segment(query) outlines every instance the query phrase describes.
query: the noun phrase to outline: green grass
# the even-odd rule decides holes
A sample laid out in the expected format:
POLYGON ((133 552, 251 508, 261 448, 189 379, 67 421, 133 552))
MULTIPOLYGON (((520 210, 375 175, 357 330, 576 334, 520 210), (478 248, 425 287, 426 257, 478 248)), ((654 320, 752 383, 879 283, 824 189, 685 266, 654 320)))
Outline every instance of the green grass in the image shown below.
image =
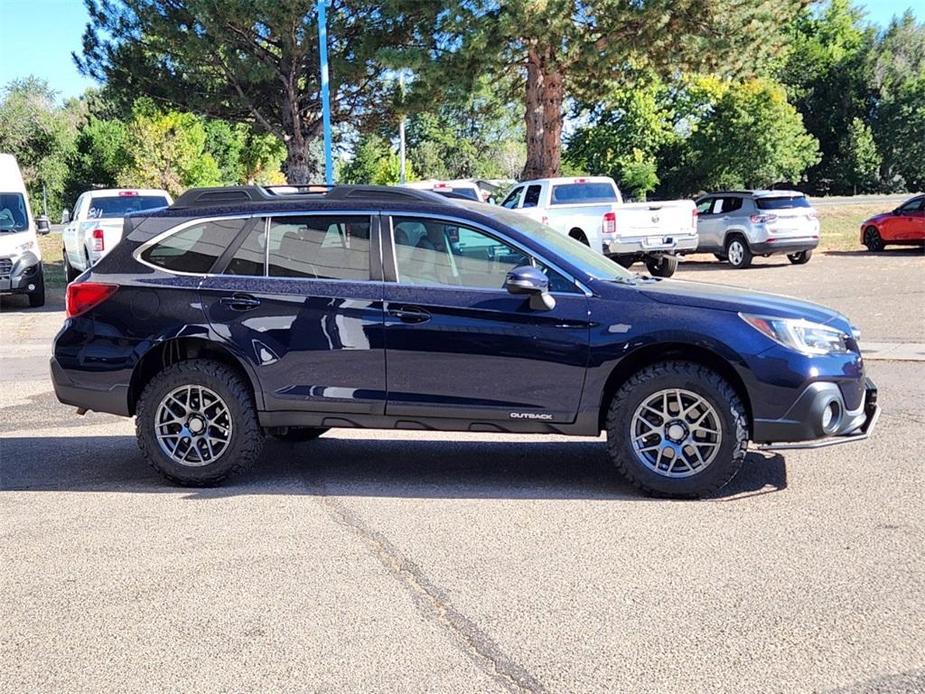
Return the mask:
POLYGON ((878 203, 833 205, 816 207, 820 222, 821 229, 820 250, 850 250, 862 248, 859 238, 861 222, 874 215, 888 210, 890 204, 878 203))
POLYGON ((46 288, 59 288, 63 289, 66 285, 62 254, 62 238, 60 233, 37 236, 42 256, 46 288))

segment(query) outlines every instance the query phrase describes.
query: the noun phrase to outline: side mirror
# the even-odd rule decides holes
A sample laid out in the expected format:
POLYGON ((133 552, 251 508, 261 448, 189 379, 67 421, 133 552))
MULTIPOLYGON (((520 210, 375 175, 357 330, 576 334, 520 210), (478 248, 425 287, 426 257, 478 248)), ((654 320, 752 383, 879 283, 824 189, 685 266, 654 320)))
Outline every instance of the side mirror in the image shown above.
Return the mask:
POLYGON ((547 276, 540 270, 532 266, 525 265, 516 267, 507 274, 504 285, 509 293, 517 295, 529 295, 530 308, 534 310, 552 310, 556 304, 555 299, 548 291, 549 282, 547 276))
POLYGON ((44 235, 49 233, 51 229, 50 222, 46 215, 42 215, 36 218, 36 233, 44 235))
POLYGON ((66 209, 62 211, 61 219, 61 223, 64 224, 68 224, 70 221, 70 214, 69 210, 66 209))

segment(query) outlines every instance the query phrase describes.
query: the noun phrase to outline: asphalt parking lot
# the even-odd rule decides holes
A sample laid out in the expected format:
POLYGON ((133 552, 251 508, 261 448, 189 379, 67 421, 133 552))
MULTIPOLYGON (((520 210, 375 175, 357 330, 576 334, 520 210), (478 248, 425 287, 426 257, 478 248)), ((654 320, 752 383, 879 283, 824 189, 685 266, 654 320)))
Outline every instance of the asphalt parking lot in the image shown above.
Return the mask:
POLYGON ((9 691, 67 690, 544 691, 554 692, 785 691, 905 692, 925 690, 925 590, 923 516, 925 399, 925 256, 903 251, 872 256, 858 253, 820 254, 804 267, 766 258, 744 272, 698 258, 685 262, 676 277, 775 291, 825 303, 848 314, 861 327, 870 376, 878 383, 884 412, 873 438, 850 446, 772 455, 752 452, 741 475, 716 498, 695 502, 656 501, 639 495, 610 470, 601 441, 550 437, 339 430, 306 445, 268 443, 262 464, 220 489, 191 490, 167 486, 141 462, 130 421, 94 413, 81 418, 55 400, 46 371, 51 339, 63 320, 60 298, 35 311, 19 300, 3 300, 0 316, 0 589, 0 690, 9 691))

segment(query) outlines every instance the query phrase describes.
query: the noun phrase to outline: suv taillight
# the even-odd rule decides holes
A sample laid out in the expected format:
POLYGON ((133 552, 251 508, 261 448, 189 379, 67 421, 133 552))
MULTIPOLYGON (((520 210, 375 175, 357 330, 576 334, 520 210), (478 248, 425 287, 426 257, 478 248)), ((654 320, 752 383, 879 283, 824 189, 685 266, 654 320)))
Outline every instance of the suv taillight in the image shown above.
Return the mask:
POLYGON ((97 228, 92 231, 91 234, 93 249, 96 252, 102 252, 104 249, 104 233, 103 229, 97 228))
POLYGON ((113 295, 118 289, 117 285, 93 282, 78 282, 67 285, 66 294, 66 313, 68 317, 75 317, 98 305, 113 295))
POLYGON ((771 214, 757 214, 750 216, 750 221, 757 224, 760 223, 769 223, 773 222, 777 220, 777 215, 771 214))
POLYGON ((616 213, 612 211, 604 213, 603 217, 602 234, 611 236, 616 234, 616 213))

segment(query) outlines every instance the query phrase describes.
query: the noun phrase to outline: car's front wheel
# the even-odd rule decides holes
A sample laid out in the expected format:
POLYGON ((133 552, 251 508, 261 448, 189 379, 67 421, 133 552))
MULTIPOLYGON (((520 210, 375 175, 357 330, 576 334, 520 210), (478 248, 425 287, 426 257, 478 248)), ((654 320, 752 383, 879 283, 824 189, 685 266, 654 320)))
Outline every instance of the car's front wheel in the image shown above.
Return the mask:
POLYGON ((29 292, 28 297, 30 307, 35 308, 44 306, 46 302, 46 293, 44 273, 44 266, 40 263, 38 267, 35 282, 34 281, 35 288, 29 292))
POLYGON ((183 485, 204 486, 218 483, 229 475, 247 468, 259 457, 264 441, 264 433, 260 426, 249 388, 236 372, 224 364, 204 359, 193 359, 172 364, 155 376, 145 387, 139 400, 136 413, 136 431, 138 443, 147 462, 169 480, 183 485))
POLYGON ((799 252, 796 253, 788 254, 787 257, 790 262, 795 265, 799 265, 808 263, 811 258, 813 253, 812 250, 808 250, 799 252))
POLYGON ((879 232, 875 227, 871 226, 864 231, 864 244, 870 252, 880 252, 884 250, 885 245, 879 232))
POLYGON ((743 465, 748 441, 748 426, 745 408, 734 388, 717 373, 699 364, 681 361, 668 361, 646 367, 628 379, 618 390, 611 402, 606 422, 608 452, 614 464, 631 483, 650 494, 683 498, 693 498, 711 494, 729 482, 743 465))

